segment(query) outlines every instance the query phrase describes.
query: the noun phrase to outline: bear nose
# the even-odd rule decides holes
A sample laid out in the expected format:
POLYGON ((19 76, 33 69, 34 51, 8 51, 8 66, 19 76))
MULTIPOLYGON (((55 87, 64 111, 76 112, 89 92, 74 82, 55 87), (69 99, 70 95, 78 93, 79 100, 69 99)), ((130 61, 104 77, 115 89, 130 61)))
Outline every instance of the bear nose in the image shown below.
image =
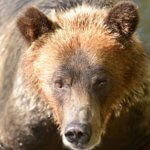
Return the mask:
POLYGON ((80 144, 82 145, 88 143, 91 137, 91 129, 89 125, 83 124, 71 124, 66 128, 65 135, 66 138, 70 143, 75 144, 80 144))

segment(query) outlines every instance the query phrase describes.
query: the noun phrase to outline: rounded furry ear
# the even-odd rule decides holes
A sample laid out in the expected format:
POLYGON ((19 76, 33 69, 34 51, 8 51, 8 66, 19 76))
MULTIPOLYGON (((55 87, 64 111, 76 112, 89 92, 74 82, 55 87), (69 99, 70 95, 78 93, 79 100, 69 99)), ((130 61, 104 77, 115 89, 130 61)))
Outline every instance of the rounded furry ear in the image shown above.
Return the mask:
POLYGON ((135 31, 137 27, 139 19, 138 10, 137 12, 137 7, 134 3, 127 1, 129 2, 122 2, 115 5, 110 11, 107 17, 106 18, 105 23, 109 28, 112 32, 117 33, 122 37, 127 39, 130 38, 135 31))
POLYGON ((36 8, 35 7, 31 7, 27 9, 22 16, 19 17, 17 21, 17 25, 21 33, 28 42, 32 42, 42 35, 43 34, 48 32, 52 32, 54 31, 56 27, 56 23, 54 23, 50 20, 47 18, 48 17, 36 8))

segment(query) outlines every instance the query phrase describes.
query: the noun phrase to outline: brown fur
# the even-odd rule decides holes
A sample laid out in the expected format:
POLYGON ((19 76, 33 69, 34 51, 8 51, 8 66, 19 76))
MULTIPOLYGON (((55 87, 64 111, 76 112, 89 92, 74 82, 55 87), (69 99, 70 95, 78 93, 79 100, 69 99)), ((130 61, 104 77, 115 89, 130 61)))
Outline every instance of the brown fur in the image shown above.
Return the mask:
MULTIPOLYGON (((72 107, 78 105, 88 105, 90 111, 93 110, 94 114, 92 123, 92 129, 96 136, 91 138, 90 144, 96 143, 97 133, 101 132, 102 136, 102 142, 97 149, 108 150, 110 149, 119 150, 135 149, 141 147, 140 141, 138 147, 136 147, 137 141, 149 135, 149 118, 146 113, 149 112, 149 87, 150 83, 149 79, 148 64, 147 56, 138 39, 134 34, 139 20, 137 9, 135 5, 129 2, 123 2, 118 4, 111 9, 106 8, 100 9, 86 5, 78 6, 76 8, 68 10, 64 12, 56 12, 48 18, 36 8, 29 8, 18 20, 17 24, 20 31, 25 38, 30 44, 29 48, 23 52, 17 75, 17 80, 14 89, 21 82, 23 90, 28 91, 27 97, 32 97, 31 101, 33 101, 37 104, 29 104, 32 105, 38 105, 38 109, 39 119, 46 120, 46 125, 50 123, 49 116, 49 111, 51 112, 55 122, 59 127, 61 134, 63 134, 68 114, 72 112, 72 107), (53 77, 62 64, 66 62, 69 64, 68 68, 74 67, 74 69, 84 74, 88 68, 84 68, 87 64, 86 60, 88 61, 88 67, 97 67, 104 69, 109 77, 111 88, 106 92, 106 96, 104 98, 95 96, 88 104, 89 95, 88 97, 86 86, 85 88, 82 84, 75 85, 75 101, 66 95, 65 101, 61 102, 57 99, 58 95, 56 96, 52 93, 53 77), (81 57, 82 61, 76 66, 81 57), (84 61, 84 54, 86 54, 86 59, 84 61), (133 122, 135 126, 133 128, 133 122)), ((0 140, 7 142, 7 135, 0 129, 0 133, 5 134, 0 137, 0 140)), ((15 90, 12 95, 12 99, 17 99, 17 93, 21 94, 15 90)), ((66 77, 65 81, 68 85, 71 82, 70 77, 66 77)), ((11 137, 8 140, 13 148, 13 144, 11 137)), ((6 115, 9 111, 7 108, 4 114, 6 115)), ((32 111, 26 116, 32 116, 32 111)), ((11 105, 7 107, 11 109, 12 102, 10 99, 11 105)), ((26 111, 21 113, 26 114, 26 111)))
POLYGON ((31 41, 30 42, 35 40, 43 34, 48 32, 50 31, 54 31, 55 27, 53 23, 49 20, 48 19, 44 14, 36 9, 37 8, 32 7, 30 8, 25 12, 23 16, 18 19, 17 24, 19 28, 21 33, 23 34, 27 41, 31 41))
POLYGON ((112 31, 113 32, 118 32, 120 36, 123 36, 123 38, 129 38, 134 32, 137 27, 137 25, 139 21, 139 19, 137 9, 135 5, 131 3, 125 2, 124 3, 116 5, 110 12, 110 13, 106 19, 106 23, 112 31))
MULTIPOLYGON (((36 85, 41 93, 43 88, 41 86, 42 81, 37 80, 40 75, 40 71, 44 71, 43 69, 45 64, 50 64, 49 69, 52 66, 56 66, 61 63, 61 61, 70 58, 74 51, 82 47, 87 51, 90 56, 93 63, 103 63, 111 73, 117 80, 114 84, 120 83, 116 87, 112 93, 116 95, 108 96, 112 99, 108 103, 113 102, 113 99, 122 99, 121 97, 125 95, 126 91, 131 91, 129 90, 136 86, 133 84, 137 84, 137 80, 141 80, 143 74, 137 72, 143 72, 145 68, 145 64, 146 60, 144 52, 139 43, 136 39, 132 39, 124 44, 119 43, 114 37, 118 35, 108 33, 112 30, 107 30, 107 27, 103 25, 103 17, 107 16, 107 11, 103 10, 98 11, 96 9, 90 12, 90 19, 87 14, 82 12, 90 11, 88 7, 83 7, 82 9, 78 8, 74 11, 68 12, 69 16, 63 14, 59 16, 57 21, 60 23, 61 28, 67 29, 65 32, 60 30, 56 35, 52 35, 52 38, 47 41, 48 35, 44 36, 43 38, 39 40, 39 43, 34 45, 34 50, 30 48, 25 57, 26 60, 24 60, 25 64, 22 68, 25 68, 25 72, 28 80, 30 78, 32 82, 37 83, 33 85, 36 85), (34 66, 30 65, 32 63, 35 62, 35 66, 37 63, 38 70, 35 70, 37 76, 34 76, 33 69, 34 66), (42 54, 46 62, 42 63, 43 60, 38 60, 42 54), (116 91, 121 91, 125 92, 122 96, 116 91), (61 59, 56 59, 58 52, 61 59), (140 63, 137 64, 136 58, 140 59, 140 63), (78 36, 77 32, 81 32, 80 37, 78 36), (63 37, 67 41, 61 40, 63 37), (135 57, 134 61, 131 56, 135 57), (39 44, 41 48, 39 50, 39 44), (60 47, 62 50, 60 53, 60 47), (31 52, 35 50, 35 53, 31 52), (93 57, 93 53, 96 57, 93 57), (117 66, 117 71, 115 67, 115 66, 117 66), (132 41, 132 46, 130 45, 132 41), (120 64, 120 59, 122 61, 120 64), (43 43, 44 49, 42 46, 43 43), (133 75, 134 81, 132 78, 133 75), (82 43, 79 42, 82 41, 82 43), (48 50, 51 49, 51 51, 48 50)), ((128 4, 124 3, 117 9, 114 8, 114 11, 116 11, 124 6, 125 10, 128 4)), ((115 104, 111 107, 116 107, 120 104, 115 104)), ((49 74, 55 70, 54 67, 49 74)), ((51 97, 47 97, 51 102, 51 97)), ((121 101, 114 100, 118 103, 121 101)), ((55 108, 54 104, 50 105, 55 108)), ((135 30, 134 26, 131 30, 135 30)), ((128 33, 132 32, 129 29, 128 33)), ((120 24, 124 24, 121 21, 120 24)), ((107 106, 103 108, 107 109, 107 106)), ((47 68, 45 70, 47 73, 47 68)), ((112 14, 112 12, 109 13, 112 14)))

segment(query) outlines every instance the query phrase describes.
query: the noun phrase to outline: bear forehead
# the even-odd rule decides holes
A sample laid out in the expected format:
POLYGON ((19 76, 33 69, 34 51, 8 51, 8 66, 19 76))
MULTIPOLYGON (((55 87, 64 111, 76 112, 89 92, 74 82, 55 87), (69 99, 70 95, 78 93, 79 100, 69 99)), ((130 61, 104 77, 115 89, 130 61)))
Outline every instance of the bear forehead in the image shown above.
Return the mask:
POLYGON ((101 66, 105 63, 106 63, 105 67, 111 58, 112 62, 114 58, 115 59, 114 64, 117 59, 119 59, 118 55, 124 53, 122 49, 125 48, 111 35, 103 34, 95 32, 94 34, 90 32, 90 34, 88 31, 80 32, 76 31, 72 32, 62 30, 52 35, 48 35, 42 39, 43 43, 39 41, 33 46, 35 50, 32 50, 32 52, 36 53, 37 57, 35 58, 36 62, 35 64, 36 69, 38 67, 40 72, 44 70, 50 70, 50 68, 53 68, 53 70, 57 70, 57 69, 60 65, 61 64, 68 64, 77 68, 83 69, 84 70, 89 66, 93 68, 97 68, 98 65, 101 69, 101 66), (40 47, 39 43, 41 43, 40 47))
POLYGON ((74 55, 66 60, 60 64, 58 66, 56 70, 54 70, 53 79, 56 78, 56 79, 59 78, 69 79, 73 80, 72 79, 77 82, 84 83, 86 87, 87 86, 90 80, 93 78, 99 77, 104 78, 108 75, 108 73, 103 66, 100 65, 96 63, 92 63, 91 59, 90 59, 84 51, 80 50, 78 50, 74 55))
MULTIPOLYGON (((112 67, 111 66, 113 60, 114 65, 120 58, 116 51, 117 57, 113 52, 113 51, 118 49, 118 52, 120 47, 116 47, 119 45, 112 43, 111 46, 106 45, 110 42, 105 44, 97 43, 97 46, 94 42, 94 44, 91 42, 84 43, 84 39, 82 44, 81 41, 79 41, 74 42, 70 40, 64 44, 60 44, 61 41, 59 41, 58 45, 53 43, 53 44, 48 42, 41 48, 40 53, 33 64, 33 65, 36 71, 42 75, 52 77, 53 75, 62 76, 68 76, 72 77, 72 76, 76 77, 80 79, 80 77, 89 80, 91 77, 96 76, 104 76, 110 74, 114 72, 112 67)), ((118 71, 115 71, 119 74, 122 67, 122 65, 118 66, 118 71)), ((121 61, 120 64, 122 64, 121 61)))
MULTIPOLYGON (((115 53, 118 55, 123 53, 123 49, 124 47, 112 37, 108 35, 103 35, 98 33, 97 35, 95 34, 92 35, 85 31, 85 32, 80 33, 76 32, 72 33, 68 33, 64 32, 64 34, 62 37, 56 34, 51 36, 47 39, 45 45, 44 43, 38 51, 39 55, 38 55, 41 60, 43 60, 46 64, 55 62, 54 63, 54 65, 61 64, 65 64, 63 63, 68 61, 68 62, 72 63, 73 62, 79 65, 80 65, 79 62, 83 64, 87 64, 94 65, 101 64, 102 62, 107 60, 107 58, 115 55, 115 53), (71 57, 73 61, 69 61, 71 57), (86 62, 85 60, 86 57, 86 62)), ((63 31, 59 31, 62 33, 63 35, 63 31)))
POLYGON ((80 6, 74 9, 72 9, 68 11, 61 14, 60 12, 56 18, 56 22, 58 22, 62 28, 72 30, 83 30, 88 29, 88 30, 92 28, 97 28, 103 27, 104 21, 104 20, 108 14, 108 9, 97 9, 93 7, 92 8, 86 5, 82 5, 84 6, 80 6))
POLYGON ((69 54, 73 53, 79 49, 82 49, 82 51, 86 51, 86 53, 91 53, 93 54, 98 52, 99 54, 104 51, 105 52, 109 52, 117 49, 124 48, 122 44, 117 39, 115 34, 109 34, 110 31, 104 26, 97 28, 87 28, 83 30, 78 28, 70 30, 71 29, 59 29, 53 33, 49 33, 49 34, 44 36, 44 37, 37 41, 33 47, 34 49, 38 49, 41 48, 43 52, 43 49, 47 50, 46 51, 46 53, 59 53, 59 55, 67 53, 69 54), (105 32, 103 31, 104 29, 105 31, 105 32))

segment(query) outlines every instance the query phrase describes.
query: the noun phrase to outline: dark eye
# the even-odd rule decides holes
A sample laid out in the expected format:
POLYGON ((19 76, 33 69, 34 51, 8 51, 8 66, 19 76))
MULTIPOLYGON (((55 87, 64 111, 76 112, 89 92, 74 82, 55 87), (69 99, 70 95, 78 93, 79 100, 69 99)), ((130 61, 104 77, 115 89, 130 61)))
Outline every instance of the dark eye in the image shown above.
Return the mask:
POLYGON ((59 80, 55 81, 54 85, 55 83, 55 88, 59 89, 63 88, 64 85, 62 80, 59 80))
POLYGON ((98 79, 95 83, 95 87, 98 88, 102 88, 106 87, 107 83, 107 80, 105 79, 98 79))

